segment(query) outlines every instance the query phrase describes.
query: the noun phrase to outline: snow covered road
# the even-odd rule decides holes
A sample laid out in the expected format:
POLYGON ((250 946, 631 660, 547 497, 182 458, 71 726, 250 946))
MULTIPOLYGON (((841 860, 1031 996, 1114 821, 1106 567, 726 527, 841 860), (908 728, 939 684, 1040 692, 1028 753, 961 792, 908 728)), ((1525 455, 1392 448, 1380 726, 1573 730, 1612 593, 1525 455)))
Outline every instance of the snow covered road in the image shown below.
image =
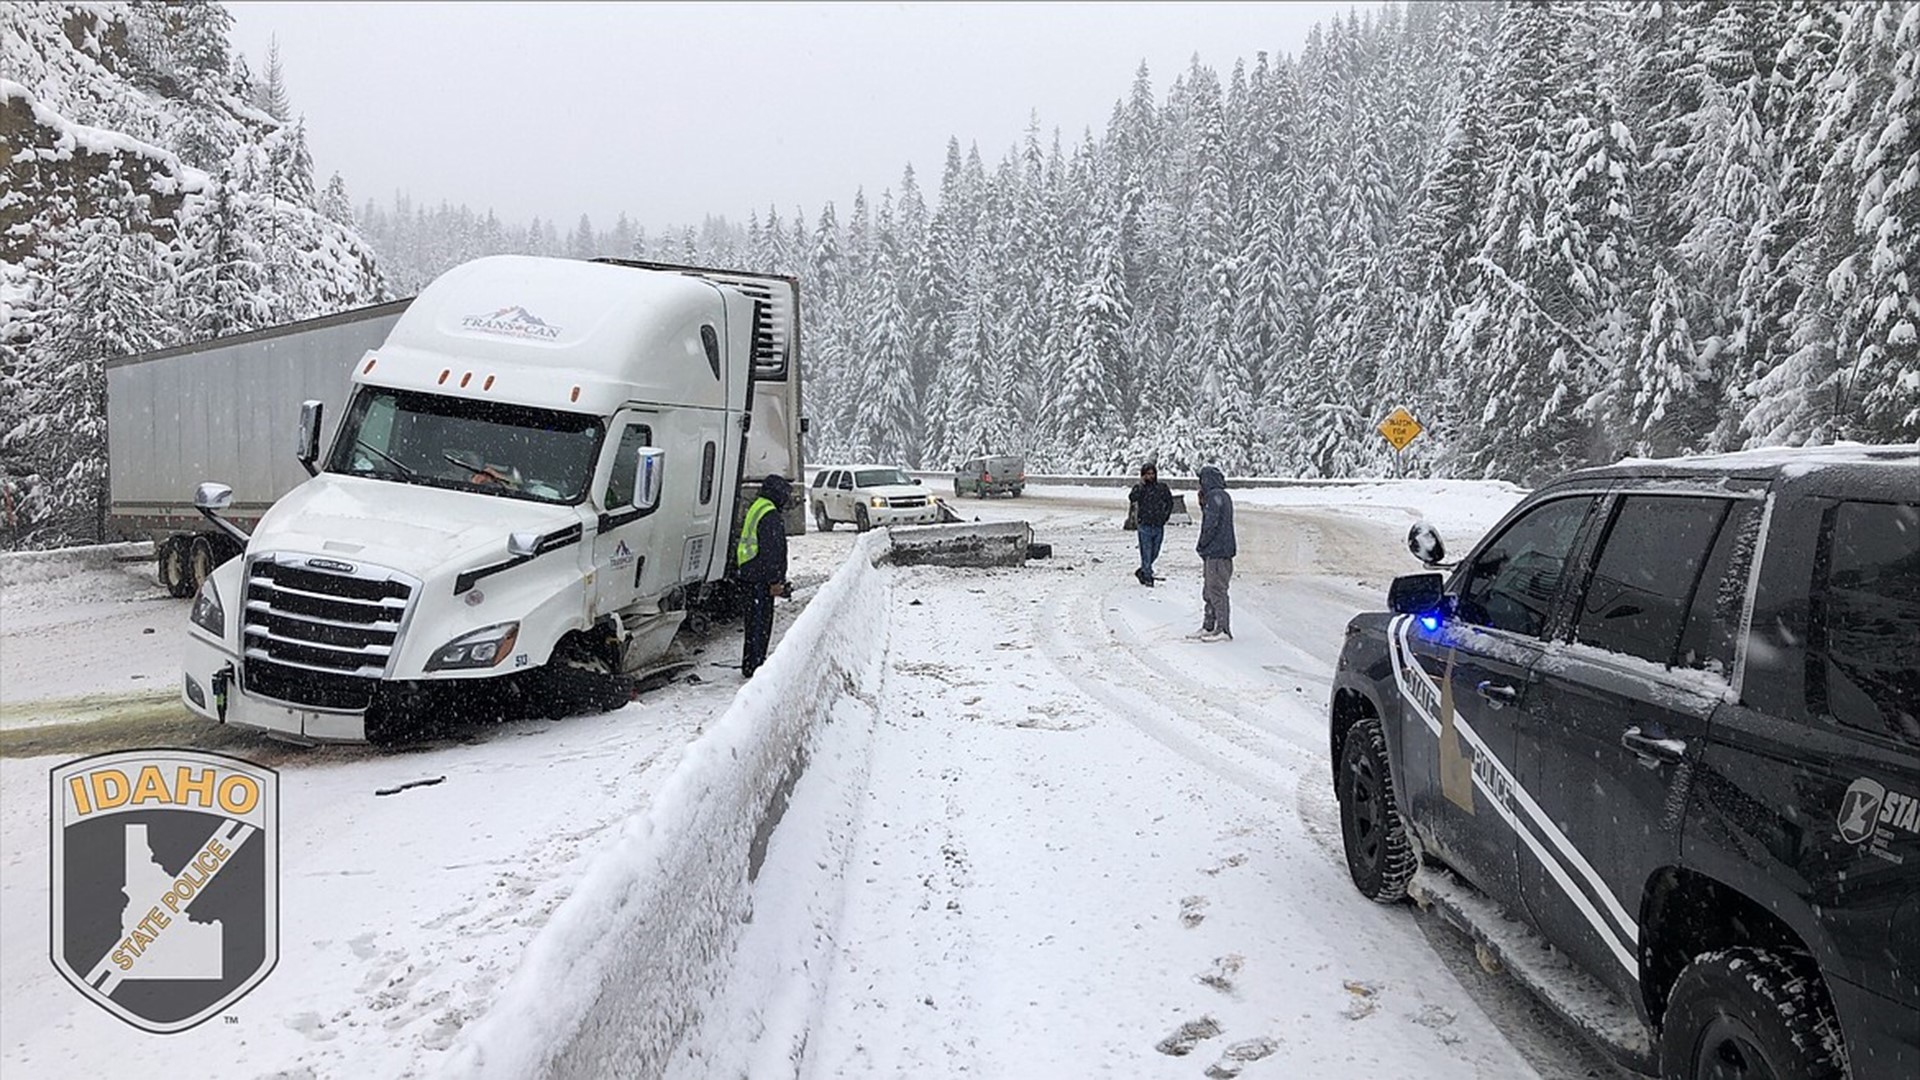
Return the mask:
MULTIPOLYGON (((1611 1075, 1595 1053, 1541 1022, 1507 989, 1488 990, 1455 941, 1447 959, 1428 944, 1432 927, 1409 911, 1365 903, 1347 881, 1326 763, 1324 707, 1346 619, 1380 601, 1386 577, 1409 567, 1400 546, 1405 511, 1241 510, 1233 642, 1202 644, 1183 637, 1199 623, 1198 567, 1189 530, 1171 530, 1157 589, 1133 583, 1133 536, 1118 529, 1118 492, 1041 492, 1038 500, 959 507, 984 518, 1025 514, 1057 556, 1021 570, 972 571, 917 567, 896 571, 886 674, 838 923, 824 930, 834 958, 814 989, 816 1005, 799 1070, 805 1076, 982 1075, 1501 1077, 1611 1075)), ((1498 495, 1454 517, 1483 526, 1506 507, 1498 495)))

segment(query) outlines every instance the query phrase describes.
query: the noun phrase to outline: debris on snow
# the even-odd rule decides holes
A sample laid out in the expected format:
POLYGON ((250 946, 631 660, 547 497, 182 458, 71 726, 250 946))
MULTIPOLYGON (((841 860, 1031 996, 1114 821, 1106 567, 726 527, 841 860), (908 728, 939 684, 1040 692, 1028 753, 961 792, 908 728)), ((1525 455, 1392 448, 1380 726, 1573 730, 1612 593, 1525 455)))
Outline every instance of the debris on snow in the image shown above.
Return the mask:
POLYGON ((413 788, 437 785, 445 781, 446 777, 444 775, 435 777, 419 779, 405 782, 391 787, 375 790, 375 796, 389 796, 413 788))
POLYGON ((1182 925, 1191 928, 1199 925, 1205 920, 1205 910, 1209 903, 1205 896, 1194 895, 1184 898, 1181 902, 1180 913, 1179 917, 1182 925))
POLYGON ((1190 1053, 1200 1041, 1216 1037, 1222 1033, 1222 1028, 1213 1017, 1204 1015, 1199 1019, 1186 1021, 1173 1032, 1156 1044, 1156 1050, 1163 1054, 1171 1056, 1184 1056, 1190 1053))

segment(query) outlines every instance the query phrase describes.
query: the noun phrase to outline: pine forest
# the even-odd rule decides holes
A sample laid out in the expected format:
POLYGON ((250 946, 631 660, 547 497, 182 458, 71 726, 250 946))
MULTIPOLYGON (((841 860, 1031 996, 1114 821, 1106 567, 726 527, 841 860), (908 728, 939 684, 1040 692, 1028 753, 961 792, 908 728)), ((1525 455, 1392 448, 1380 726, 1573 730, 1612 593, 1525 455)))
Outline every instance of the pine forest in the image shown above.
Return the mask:
POLYGON ((810 458, 862 458, 938 470, 974 453, 1024 452, 1034 473, 1127 473, 1148 459, 1175 473, 1214 463, 1231 475, 1382 476, 1397 465, 1374 425, 1402 405, 1428 427, 1398 466, 1411 474, 1540 480, 1585 463, 1776 445, 1920 439, 1920 2, 1790 0, 1530 1, 1379 6, 1321 24, 1296 55, 1253 54, 1220 69, 1194 61, 1163 87, 1143 66, 1101 130, 1062 135, 1034 117, 1018 145, 988 152, 956 135, 936 176, 907 168, 892 186, 817 207, 773 206, 738 221, 646 229, 644 206, 602 228, 584 216, 507 224, 485 209, 401 197, 352 205, 340 176, 318 185, 275 57, 256 75, 226 44, 227 15, 216 5, 13 4, 0 11, 0 128, 11 155, 0 185, 0 477, 7 490, 9 546, 39 546, 97 535, 103 496, 103 360, 408 295, 457 262, 496 252, 629 257, 778 271, 800 277, 810 458))

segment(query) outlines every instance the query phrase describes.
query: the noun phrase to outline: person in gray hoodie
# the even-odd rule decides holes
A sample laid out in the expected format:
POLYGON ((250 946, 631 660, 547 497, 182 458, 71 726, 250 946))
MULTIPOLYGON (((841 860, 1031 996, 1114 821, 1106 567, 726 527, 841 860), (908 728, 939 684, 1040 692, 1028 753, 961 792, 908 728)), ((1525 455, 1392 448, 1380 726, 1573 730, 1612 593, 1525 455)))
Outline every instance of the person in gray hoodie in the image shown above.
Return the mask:
POLYGON ((1203 641, 1232 640, 1228 589, 1237 548, 1233 520, 1233 502, 1225 487, 1224 475, 1215 466, 1205 466, 1199 472, 1199 499, 1202 518, 1196 550, 1203 560, 1203 627, 1196 637, 1203 641))

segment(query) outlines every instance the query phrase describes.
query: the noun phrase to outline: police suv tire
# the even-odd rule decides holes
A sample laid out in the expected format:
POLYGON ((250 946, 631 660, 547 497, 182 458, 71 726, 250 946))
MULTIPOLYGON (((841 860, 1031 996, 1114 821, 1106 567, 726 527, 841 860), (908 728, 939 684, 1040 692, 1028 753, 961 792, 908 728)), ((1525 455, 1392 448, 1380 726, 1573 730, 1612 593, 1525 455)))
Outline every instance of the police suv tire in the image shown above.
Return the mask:
POLYGON ((1768 1076, 1801 1080, 1842 1080, 1848 1073, 1836 1015, 1811 961, 1747 946, 1713 951, 1696 957, 1679 975, 1670 994, 1659 1039, 1660 1075, 1666 1080, 1703 1080, 1708 1077, 1768 1076))
POLYGON ((814 507, 814 515, 819 531, 824 532, 832 532, 835 523, 828 515, 823 503, 816 503, 814 507))
POLYGON ((871 524, 867 509, 863 506, 855 506, 855 523, 856 531, 863 533, 871 530, 871 524))
POLYGON ((1362 894, 1377 902, 1389 905, 1403 901, 1420 861, 1395 804, 1384 733, 1378 719, 1359 720, 1347 732, 1336 782, 1344 848, 1351 879, 1362 894))

